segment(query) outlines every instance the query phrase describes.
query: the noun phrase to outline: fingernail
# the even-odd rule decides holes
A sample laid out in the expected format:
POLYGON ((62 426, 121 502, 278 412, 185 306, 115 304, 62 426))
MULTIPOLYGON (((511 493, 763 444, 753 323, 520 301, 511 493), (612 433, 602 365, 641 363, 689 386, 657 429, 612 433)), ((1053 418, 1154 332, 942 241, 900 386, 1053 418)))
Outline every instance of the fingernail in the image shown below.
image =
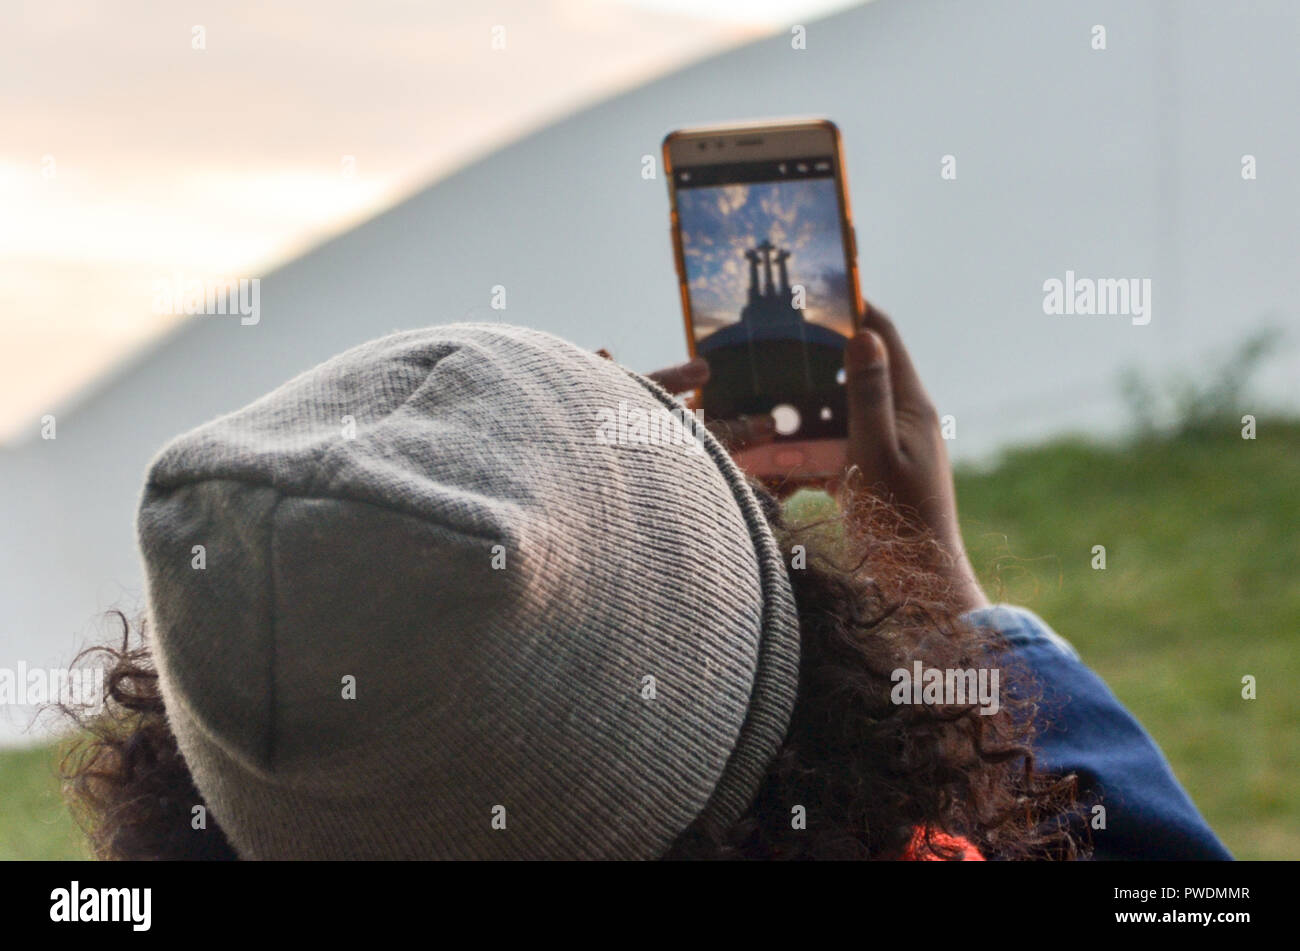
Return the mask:
POLYGON ((697 357, 684 364, 682 370, 683 382, 689 385, 700 385, 708 381, 709 375, 709 366, 703 358, 697 357))
POLYGON ((883 341, 875 332, 864 328, 848 340, 845 349, 845 370, 854 371, 868 368, 884 361, 886 357, 883 341))

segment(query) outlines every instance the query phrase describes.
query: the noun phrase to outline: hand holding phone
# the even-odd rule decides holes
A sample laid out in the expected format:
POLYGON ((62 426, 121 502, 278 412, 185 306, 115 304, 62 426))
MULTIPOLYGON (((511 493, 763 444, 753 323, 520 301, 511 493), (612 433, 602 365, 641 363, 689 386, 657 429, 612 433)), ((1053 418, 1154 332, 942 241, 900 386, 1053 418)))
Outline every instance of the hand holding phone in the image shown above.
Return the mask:
POLYGON ((846 456, 855 491, 867 492, 890 503, 937 542, 943 562, 935 567, 951 587, 953 600, 964 611, 989 605, 967 556, 959 524, 953 476, 939 418, 892 320, 869 304, 863 306, 859 333, 845 348, 849 429, 846 456))
MULTIPOLYGON (((865 303, 858 332, 847 343, 844 353, 847 429, 844 465, 829 477, 813 482, 853 506, 868 494, 891 504, 913 527, 932 536, 938 544, 939 563, 931 567, 948 581, 954 602, 964 611, 989 605, 965 552, 958 520, 954 482, 938 416, 894 324, 882 312, 865 303)), ((708 371, 696 361, 648 374, 671 392, 680 393, 704 384, 708 371)), ((801 483, 780 478, 762 480, 779 495, 798 487, 801 483)), ((742 446, 733 456, 752 451, 742 446)))

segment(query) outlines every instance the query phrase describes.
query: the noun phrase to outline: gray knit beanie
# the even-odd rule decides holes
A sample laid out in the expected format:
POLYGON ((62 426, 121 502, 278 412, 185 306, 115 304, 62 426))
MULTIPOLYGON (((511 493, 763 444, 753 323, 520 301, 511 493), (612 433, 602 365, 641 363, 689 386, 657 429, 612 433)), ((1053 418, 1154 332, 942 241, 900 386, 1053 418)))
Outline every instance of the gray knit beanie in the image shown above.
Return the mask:
POLYGON ((651 381, 548 334, 496 324, 458 324, 395 334, 346 351, 252 404, 172 440, 151 463, 136 526, 146 568, 149 618, 168 720, 201 794, 236 851, 244 858, 644 858, 659 857, 694 820, 725 829, 749 806, 786 733, 798 682, 797 614, 781 554, 751 489, 719 443, 689 420, 690 441, 648 440, 644 419, 681 406, 651 381))

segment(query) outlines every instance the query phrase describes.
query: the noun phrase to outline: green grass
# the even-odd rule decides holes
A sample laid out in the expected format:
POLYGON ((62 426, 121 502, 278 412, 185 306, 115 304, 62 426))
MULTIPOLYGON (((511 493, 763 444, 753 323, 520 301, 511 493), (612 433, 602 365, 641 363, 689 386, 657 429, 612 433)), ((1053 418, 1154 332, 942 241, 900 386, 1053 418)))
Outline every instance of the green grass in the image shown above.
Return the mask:
POLYGON ((27 859, 56 860, 87 858, 83 839, 62 802, 55 770, 57 763, 53 747, 37 747, 29 749, 0 751, 0 860, 27 859))
MULTIPOLYGON (((1074 644, 1160 743, 1188 792, 1237 858, 1300 858, 1300 690, 1300 422, 1264 421, 1256 441, 1243 441, 1232 423, 1173 438, 1154 438, 1122 447, 1062 441, 1009 453, 990 471, 958 470, 958 494, 968 547, 991 596, 1034 608, 1074 644), (1241 698, 1243 675, 1257 680, 1258 700, 1241 698), (1091 568, 1093 545, 1106 546, 1106 570, 1091 568)), ((77 834, 58 801, 52 748, 0 753, 0 858, 68 858, 82 855, 77 834)))
POLYGON ((1150 438, 1125 447, 1100 447, 1080 442, 1062 442, 1008 453, 992 472, 958 471, 958 499, 969 552, 990 596, 1032 607, 1073 643, 1162 746, 1178 776, 1213 828, 1238 858, 1300 858, 1300 690, 1300 435, 1300 422, 1265 420, 1255 441, 1241 440, 1239 426, 1230 421, 1176 438, 1150 438), (1257 700, 1242 699, 1242 677, 1256 678, 1257 700), (1092 568, 1094 544, 1106 546, 1106 569, 1092 568))

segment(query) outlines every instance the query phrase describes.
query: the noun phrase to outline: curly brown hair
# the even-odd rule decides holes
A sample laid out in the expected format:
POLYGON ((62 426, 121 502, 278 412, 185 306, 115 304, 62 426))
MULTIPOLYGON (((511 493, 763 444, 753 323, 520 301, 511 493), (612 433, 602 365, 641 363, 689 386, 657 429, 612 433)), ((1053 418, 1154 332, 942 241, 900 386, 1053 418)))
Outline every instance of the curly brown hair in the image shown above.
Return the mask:
MULTIPOLYGON (((755 487, 783 551, 802 553, 789 572, 799 612, 802 648, 798 697, 786 739, 749 810, 721 835, 693 825, 669 848, 668 859, 897 859, 918 845, 936 859, 961 858, 948 836, 962 836, 988 858, 1076 858, 1086 849, 1072 831, 1076 778, 1047 776, 1036 768, 1031 746, 1037 691, 1027 673, 1013 666, 997 633, 962 622, 941 566, 945 553, 903 513, 869 496, 841 497, 844 515, 788 526, 776 498, 755 487), (933 669, 999 668, 1003 689, 998 712, 989 716, 973 706, 903 705, 891 702, 892 672, 918 661, 933 669), (805 828, 790 820, 801 805, 805 828)), ((227 860, 238 858, 210 812, 204 829, 193 828, 194 808, 203 802, 170 730, 143 620, 132 630, 125 613, 111 612, 123 629, 120 645, 84 650, 77 661, 108 658, 104 705, 94 716, 63 706, 80 730, 60 761, 65 795, 96 856, 106 859, 227 860)))
POLYGON ((964 850, 949 837, 963 836, 987 859, 1078 858, 1086 853, 1086 824, 1077 823, 1076 776, 1049 776, 1036 768, 1032 745, 1040 693, 1028 670, 1015 663, 999 633, 963 621, 945 567, 951 557, 912 515, 877 498, 845 489, 839 498, 844 515, 795 525, 786 524, 780 505, 764 491, 758 497, 785 553, 802 546, 806 566, 789 572, 799 610, 801 645, 799 693, 786 739, 749 811, 720 836, 693 826, 672 846, 668 858, 897 859, 919 851, 937 859, 961 859, 964 850), (975 705, 897 704, 891 698, 894 671, 917 662, 932 670, 998 668, 1003 687, 999 712, 988 716, 975 705), (803 806, 804 829, 791 822, 794 806, 803 806))

